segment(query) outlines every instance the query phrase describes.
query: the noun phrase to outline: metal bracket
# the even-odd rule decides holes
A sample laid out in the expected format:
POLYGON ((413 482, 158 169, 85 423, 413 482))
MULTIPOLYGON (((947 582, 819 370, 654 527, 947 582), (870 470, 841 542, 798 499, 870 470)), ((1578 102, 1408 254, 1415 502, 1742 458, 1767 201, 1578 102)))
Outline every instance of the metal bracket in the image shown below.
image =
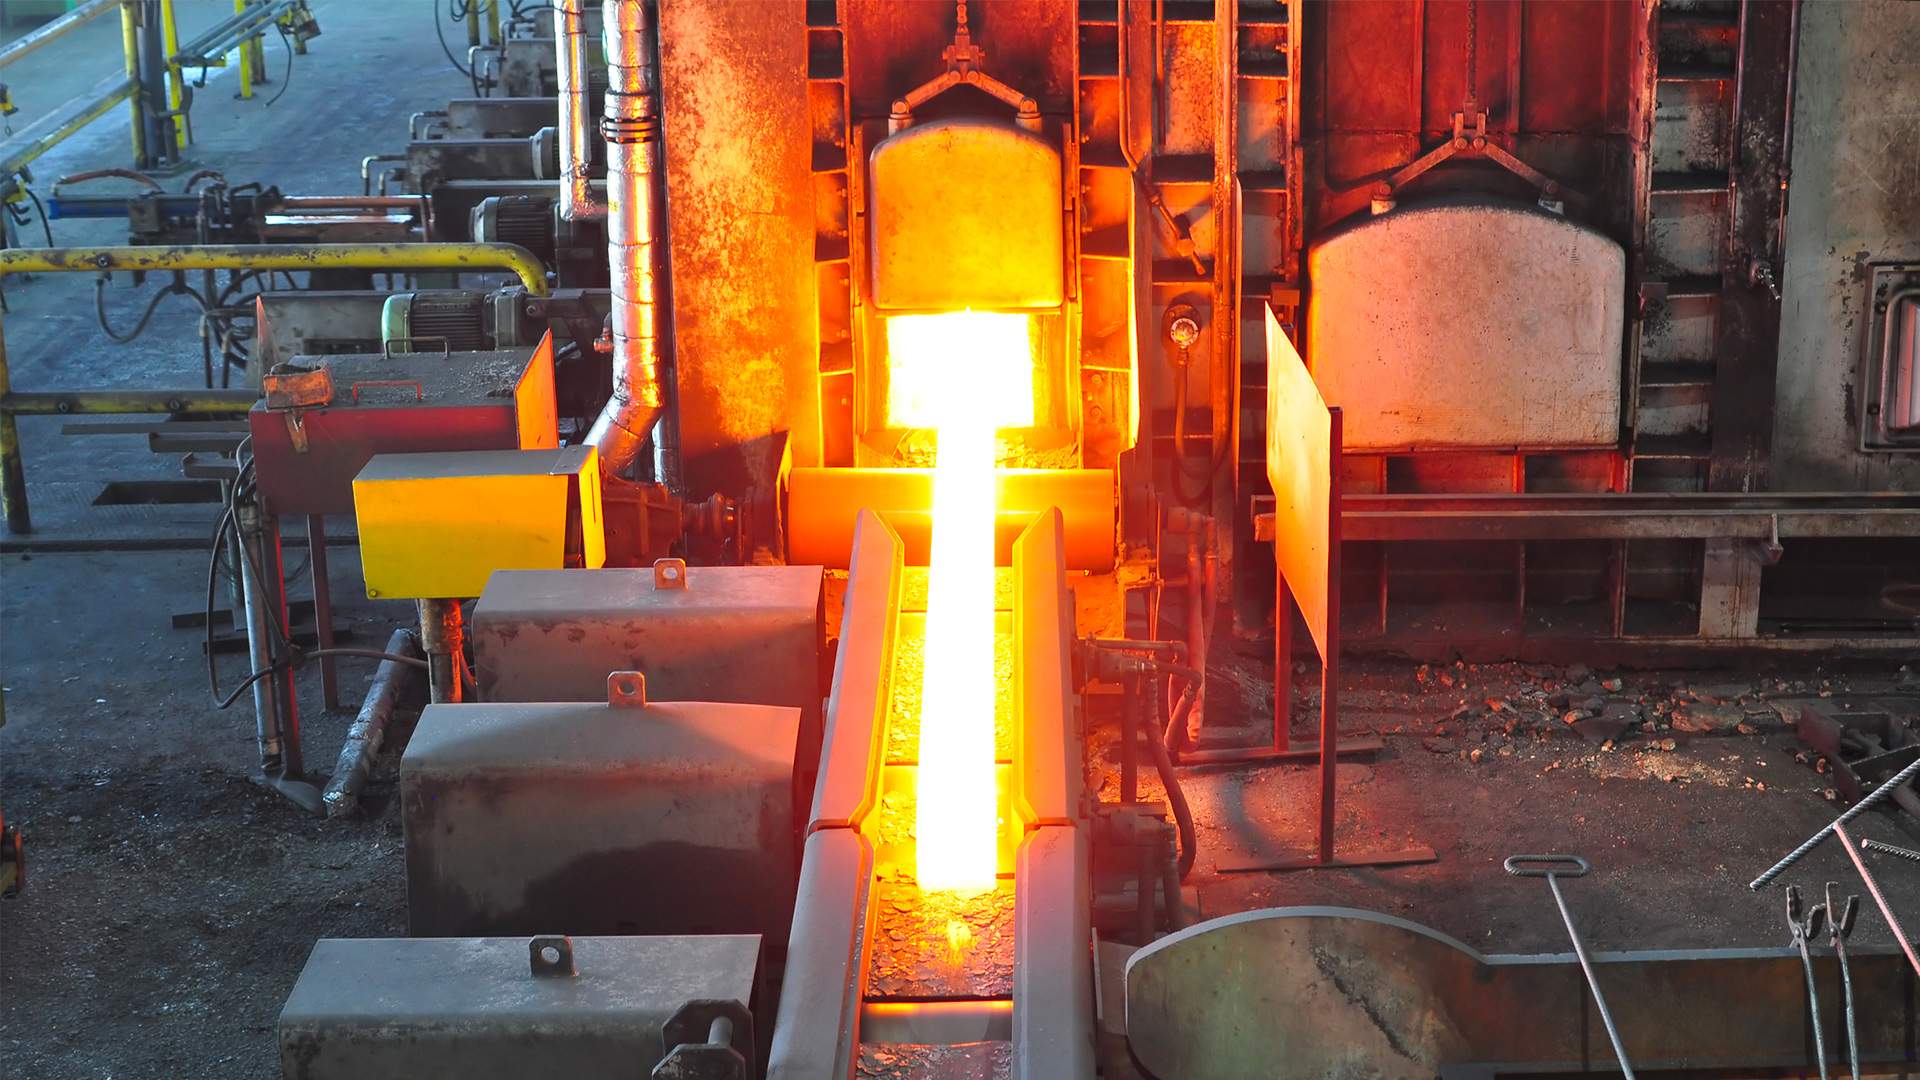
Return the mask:
POLYGON ((699 999, 686 1002, 662 1027, 663 1058, 651 1074, 654 1080, 748 1080, 748 1063, 755 1055, 752 1016, 745 1006, 734 1000, 699 999))
POLYGON ((535 936, 529 940, 529 953, 530 975, 541 978, 570 977, 577 975, 574 965, 571 941, 569 937, 562 935, 550 936, 535 936))
POLYGON ((1561 190, 1559 183, 1528 165, 1489 137, 1487 131, 1487 113, 1470 99, 1462 110, 1453 114, 1453 134, 1450 140, 1423 155, 1376 186, 1373 198, 1373 211, 1376 215, 1390 211, 1395 205, 1394 195, 1412 180, 1459 153, 1488 158, 1540 190, 1542 206, 1553 209, 1561 190))
POLYGON ((656 590, 671 589, 684 590, 688 588, 687 579, 687 565, 684 559, 676 558, 656 559, 653 565, 654 577, 654 586, 656 590))
POLYGON ((647 704, 645 675, 638 671, 615 671, 608 676, 608 702, 609 706, 630 707, 643 707, 647 704))

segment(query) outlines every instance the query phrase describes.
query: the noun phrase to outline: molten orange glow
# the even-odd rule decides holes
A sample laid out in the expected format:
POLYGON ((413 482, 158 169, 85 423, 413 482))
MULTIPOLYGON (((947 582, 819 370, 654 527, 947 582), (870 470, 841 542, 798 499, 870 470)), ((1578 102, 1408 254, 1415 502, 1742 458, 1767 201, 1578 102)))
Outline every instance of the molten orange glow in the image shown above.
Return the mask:
POLYGON ((1033 363, 1026 316, 966 311, 935 315, 892 317, 888 322, 890 363, 889 418, 894 424, 937 428, 937 433, 916 817, 917 879, 923 889, 980 890, 993 888, 997 865, 997 800, 994 740, 994 478, 996 429, 1033 424, 1033 363))

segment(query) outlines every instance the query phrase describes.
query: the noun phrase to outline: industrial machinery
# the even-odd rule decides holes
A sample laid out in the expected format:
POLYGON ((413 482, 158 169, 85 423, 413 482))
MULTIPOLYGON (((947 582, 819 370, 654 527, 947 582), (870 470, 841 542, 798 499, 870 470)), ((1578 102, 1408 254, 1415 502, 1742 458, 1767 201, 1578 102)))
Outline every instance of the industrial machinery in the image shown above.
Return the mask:
MULTIPOLYGON (((1338 730, 1342 648, 1434 659, 1709 658, 1733 652, 1897 656, 1920 650, 1920 262, 1844 264, 1796 213, 1910 250, 1915 226, 1798 192, 1839 170, 1832 141, 1792 112, 1804 10, 1791 0, 1337 4, 1284 0, 605 0, 558 0, 492 48, 485 93, 412 118, 405 153, 370 156, 360 197, 224 187, 106 202, 58 194, 59 213, 124 212, 144 243, 458 245, 520 281, 461 281, 476 261, 414 257, 412 283, 323 280, 254 297, 244 430, 201 472, 227 484, 220 536, 241 576, 264 777, 311 811, 348 813, 401 685, 424 668, 429 702, 400 761, 411 939, 319 944, 281 1020, 287 1077, 509 1074, 528 1050, 577 1074, 842 1080, 950 1066, 1023 1080, 1370 1073, 1411 1077, 1595 1069, 1585 985, 1636 986, 1614 1045, 1645 1068, 1777 1069, 1791 1062, 1803 1017, 1789 951, 1587 957, 1489 957, 1409 922, 1345 908, 1260 909, 1194 925, 1182 888, 1200 837, 1178 768, 1280 761, 1321 769, 1319 853, 1272 869, 1431 862, 1434 853, 1335 850, 1336 763, 1380 745, 1338 730), (329 789, 303 767, 290 670, 330 655, 322 515, 354 513, 367 595, 418 603, 419 635, 395 635, 329 789), (319 648, 290 641, 277 537, 282 515, 309 519, 319 648), (1218 691, 1236 649, 1273 658, 1271 718, 1218 691), (1292 736, 1292 670, 1311 658, 1322 673, 1320 740, 1292 736), (1722 997, 1738 1024, 1662 1030, 1680 988, 1722 997)), ((1854 1051, 1893 1062, 1915 1036, 1901 953, 1860 949, 1848 976, 1869 997, 1854 1051)))

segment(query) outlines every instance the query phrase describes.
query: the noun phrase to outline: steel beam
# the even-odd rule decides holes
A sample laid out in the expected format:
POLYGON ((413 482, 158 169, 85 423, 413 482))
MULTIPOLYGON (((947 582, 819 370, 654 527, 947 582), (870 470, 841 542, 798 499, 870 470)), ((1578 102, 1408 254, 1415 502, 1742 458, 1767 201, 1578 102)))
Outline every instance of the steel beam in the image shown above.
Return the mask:
MULTIPOLYGON (((1349 496, 1342 500, 1342 533, 1346 540, 1742 539, 1920 536, 1920 497, 1910 493, 1813 493, 1773 495, 1632 493, 1624 494, 1349 496)), ((1270 540, 1274 530, 1272 514, 1258 513, 1255 518, 1256 539, 1270 540)))
POLYGON ((771 1080, 851 1080, 859 1051, 862 1004, 872 922, 869 910, 874 875, 874 840, 863 834, 880 798, 902 584, 903 547, 897 535, 871 510, 861 510, 857 518, 832 691, 828 701, 823 742, 767 1076, 771 1080))
POLYGON ((1075 627, 1074 607, 1065 582, 1065 524, 1058 508, 1048 508, 1014 543, 1013 671, 1017 722, 1014 768, 1015 810, 1029 827, 1015 864, 1015 938, 1011 1080, 1092 1080, 1095 1070, 1089 835, 1083 815, 1084 767, 1069 666, 1075 627))

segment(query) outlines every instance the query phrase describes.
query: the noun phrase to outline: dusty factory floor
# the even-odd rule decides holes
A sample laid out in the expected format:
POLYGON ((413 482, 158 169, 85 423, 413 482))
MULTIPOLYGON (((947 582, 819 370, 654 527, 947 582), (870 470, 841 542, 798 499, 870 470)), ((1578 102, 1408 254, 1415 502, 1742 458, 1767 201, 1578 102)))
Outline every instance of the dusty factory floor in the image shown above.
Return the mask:
MULTIPOLYGON (((404 902, 399 825, 388 782, 374 784, 365 820, 319 823, 249 780, 257 762, 248 702, 221 713, 210 706, 199 630, 173 630, 170 616, 202 609, 214 506, 91 507, 108 481, 180 479, 178 458, 152 455, 140 436, 68 437, 58 419, 26 418, 20 422, 40 551, 0 534, 0 684, 5 684, 6 726, 0 729, 0 810, 26 834, 28 883, 22 896, 0 905, 0 1076, 59 1078, 182 1076, 260 1080, 280 1074, 273 1025, 314 938, 402 933, 404 902), (173 550, 47 551, 48 547, 156 546, 173 550)), ((428 2, 314 2, 323 33, 291 70, 277 37, 267 43, 269 81, 250 102, 234 99, 235 73, 216 69, 196 95, 191 165, 160 177, 174 191, 200 166, 301 194, 360 192, 360 158, 402 148, 408 114, 472 92, 437 51, 428 2)), ((162 304, 144 337, 116 347, 95 325, 91 275, 4 278, 6 338, 15 389, 198 385, 202 374, 194 308, 177 298, 162 304)), ((101 19, 5 71, 21 109, 14 130, 120 66, 117 21, 101 19)), ((307 761, 325 775, 366 686, 372 663, 347 660, 340 669, 344 708, 322 714, 315 673, 302 679, 307 761)), ((129 164, 126 113, 118 109, 33 164, 38 193, 66 172, 129 164)), ((365 601, 353 547, 331 548, 337 620, 377 648, 408 606, 365 601)), ((124 242, 124 223, 53 221, 59 245, 124 242)), ((116 328, 131 326, 157 282, 135 291, 120 283, 106 298, 116 328)), ((177 0, 184 39, 232 11, 218 0, 177 0)), ((221 659, 223 684, 232 686, 245 663, 232 655, 221 659)), ((38 218, 22 229, 22 245, 45 243, 38 218)), ((302 564, 306 550, 291 547, 289 568, 302 564)), ((93 190, 131 188, 113 180, 93 190)))
MULTIPOLYGON (((1604 671, 1536 665, 1433 666, 1378 661, 1347 664, 1341 703, 1344 733, 1379 733, 1384 751, 1339 764, 1336 852, 1356 854, 1431 847, 1436 863, 1390 868, 1274 873, 1221 872, 1276 856, 1309 854, 1316 843, 1319 779, 1314 767, 1180 769, 1198 823, 1199 853, 1193 877, 1204 917, 1265 906, 1326 904, 1379 910, 1426 924, 1487 953, 1565 952, 1569 947, 1547 888, 1538 881, 1508 877, 1501 863, 1515 854, 1575 854, 1592 862, 1592 875, 1565 887, 1588 944, 1601 951, 1786 945, 1783 886, 1796 883, 1816 897, 1827 880, 1863 897, 1859 940, 1891 944, 1892 938, 1845 855, 1831 840, 1758 894, 1746 885, 1839 813, 1831 776, 1793 733, 1803 707, 1884 712, 1909 722, 1920 720, 1920 660, 1823 665, 1810 659, 1724 670, 1604 671)), ((1270 724, 1271 664, 1241 654, 1213 666, 1215 696, 1241 691, 1230 707, 1270 724)), ((1920 922, 1920 865, 1872 852, 1867 857, 1899 915, 1920 922)), ((1317 671, 1301 671, 1294 707, 1296 741, 1317 741, 1317 671)), ((1920 831, 1904 831, 1891 814, 1869 813, 1855 834, 1911 849, 1920 846, 1920 831)), ((1143 772, 1143 798, 1161 797, 1150 771, 1143 772)))

